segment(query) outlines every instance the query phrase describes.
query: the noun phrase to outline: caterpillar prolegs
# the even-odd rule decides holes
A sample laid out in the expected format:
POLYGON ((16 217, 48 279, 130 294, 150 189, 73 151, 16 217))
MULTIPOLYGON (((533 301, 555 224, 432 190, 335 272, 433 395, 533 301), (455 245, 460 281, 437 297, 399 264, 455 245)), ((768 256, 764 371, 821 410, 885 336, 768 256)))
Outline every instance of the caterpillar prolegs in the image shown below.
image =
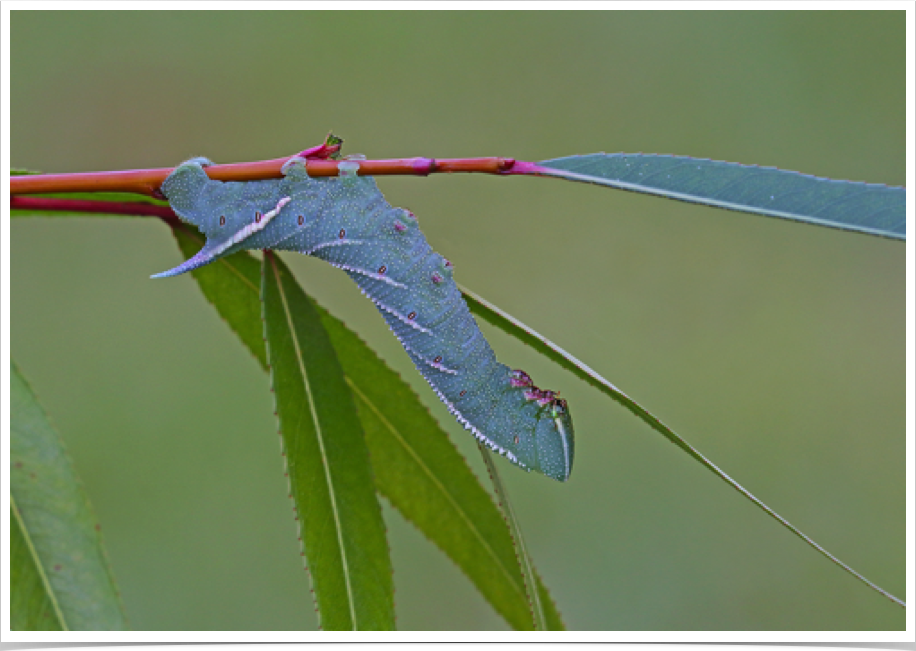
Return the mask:
POLYGON ((312 178, 307 174, 304 158, 294 157, 283 166, 283 179, 244 182, 220 182, 209 179, 203 168, 211 162, 201 158, 189 160, 175 169, 160 187, 180 219, 199 228, 208 238, 200 252, 177 267, 152 277, 175 276, 243 249, 290 250, 321 258, 344 270, 372 300, 418 369, 453 415, 482 442, 524 469, 535 470, 560 481, 569 479, 574 453, 573 426, 566 402, 551 391, 538 389, 524 371, 512 370, 497 361, 452 279, 452 264, 431 249, 411 212, 388 205, 372 177, 357 175, 358 161, 340 161, 340 177, 312 178))

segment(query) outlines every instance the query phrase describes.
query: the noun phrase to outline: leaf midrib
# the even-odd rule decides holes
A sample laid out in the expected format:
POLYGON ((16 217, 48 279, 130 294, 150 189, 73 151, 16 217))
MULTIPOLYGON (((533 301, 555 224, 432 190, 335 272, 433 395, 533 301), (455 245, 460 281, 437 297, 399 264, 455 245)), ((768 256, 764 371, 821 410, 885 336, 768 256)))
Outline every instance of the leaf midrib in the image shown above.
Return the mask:
POLYGON ((61 626, 62 630, 66 631, 70 630, 60 608, 55 592, 45 571, 44 566, 33 544, 30 531, 24 521, 11 490, 10 497, 10 504, 12 513, 19 525, 20 531, 25 541, 31 556, 40 576, 47 595, 52 604, 55 613, 61 626))

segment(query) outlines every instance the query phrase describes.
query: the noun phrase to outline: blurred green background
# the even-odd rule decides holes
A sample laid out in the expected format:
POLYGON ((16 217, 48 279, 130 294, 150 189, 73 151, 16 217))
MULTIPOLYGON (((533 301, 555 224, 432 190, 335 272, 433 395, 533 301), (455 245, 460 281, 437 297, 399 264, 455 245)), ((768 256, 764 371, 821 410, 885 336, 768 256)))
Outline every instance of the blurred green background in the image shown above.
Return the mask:
MULTIPOLYGON (((600 151, 673 153, 785 168, 827 177, 905 184, 905 12, 282 12, 13 12, 11 22, 11 163, 50 172, 171 166, 199 154, 223 163, 279 157, 318 143, 330 129, 346 138, 345 151, 374 157, 499 155, 533 160, 600 151)), ((896 242, 552 180, 443 175, 379 180, 390 202, 415 211, 432 245, 456 264, 458 280, 559 343, 654 412, 741 483, 839 557, 902 598, 905 590, 904 245, 896 242)), ((153 281, 147 278, 181 260, 167 228, 151 218, 17 220, 12 227, 12 353, 64 436, 99 515, 131 623, 136 629, 311 629, 316 621, 294 534, 266 378, 188 277, 153 281)), ((571 406, 578 438, 576 468, 566 486, 500 463, 534 558, 571 629, 904 629, 904 611, 847 576, 613 402, 499 332, 484 328, 502 362, 526 369, 539 385, 561 390, 571 406)), ((401 629, 499 629, 505 626, 451 562, 385 504, 401 629)), ((413 385, 478 472, 483 466, 471 438, 448 416, 371 306, 343 274, 317 260, 285 255, 306 289, 354 328, 413 385)))

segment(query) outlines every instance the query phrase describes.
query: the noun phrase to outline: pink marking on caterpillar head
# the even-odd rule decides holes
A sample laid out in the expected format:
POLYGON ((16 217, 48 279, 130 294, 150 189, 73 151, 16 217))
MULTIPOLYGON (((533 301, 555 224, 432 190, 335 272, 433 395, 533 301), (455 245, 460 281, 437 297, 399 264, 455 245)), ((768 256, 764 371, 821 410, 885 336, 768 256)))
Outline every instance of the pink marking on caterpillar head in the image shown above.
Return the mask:
POLYGON ((540 397, 538 400, 539 406, 546 406, 554 402, 556 396, 556 392, 548 390, 540 391, 540 397))
POLYGON ((538 388, 532 387, 524 392, 524 397, 529 401, 540 401, 542 396, 542 392, 538 388))
POLYGON ((417 219, 414 213, 408 209, 404 208, 406 209, 403 209, 404 212, 406 217, 412 220, 417 221, 417 219))
POLYGON ((510 372, 510 385, 514 387, 533 387, 533 382, 529 375, 521 370, 514 370, 510 372))
POLYGON ((444 259, 444 262, 446 269, 452 269, 453 267, 452 263, 447 259, 444 259))

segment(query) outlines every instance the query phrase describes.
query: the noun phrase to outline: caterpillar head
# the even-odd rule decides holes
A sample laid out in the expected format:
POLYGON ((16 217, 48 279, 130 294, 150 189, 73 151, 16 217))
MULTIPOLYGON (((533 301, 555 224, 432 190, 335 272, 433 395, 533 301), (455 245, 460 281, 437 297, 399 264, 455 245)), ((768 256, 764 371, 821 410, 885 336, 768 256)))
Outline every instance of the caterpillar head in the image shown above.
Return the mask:
POLYGON ((520 389, 525 399, 537 406, 533 456, 529 459, 523 458, 523 462, 550 477, 560 481, 568 480, 572 466, 574 454, 574 430, 567 403, 564 399, 559 398, 555 391, 538 389, 526 372, 518 370, 510 371, 509 380, 510 386, 520 389))
POLYGON ((559 466, 549 475, 560 481, 567 481, 572 467, 574 452, 574 433, 572 421, 566 401, 555 397, 548 408, 562 448, 563 457, 566 462, 561 466, 559 466))

